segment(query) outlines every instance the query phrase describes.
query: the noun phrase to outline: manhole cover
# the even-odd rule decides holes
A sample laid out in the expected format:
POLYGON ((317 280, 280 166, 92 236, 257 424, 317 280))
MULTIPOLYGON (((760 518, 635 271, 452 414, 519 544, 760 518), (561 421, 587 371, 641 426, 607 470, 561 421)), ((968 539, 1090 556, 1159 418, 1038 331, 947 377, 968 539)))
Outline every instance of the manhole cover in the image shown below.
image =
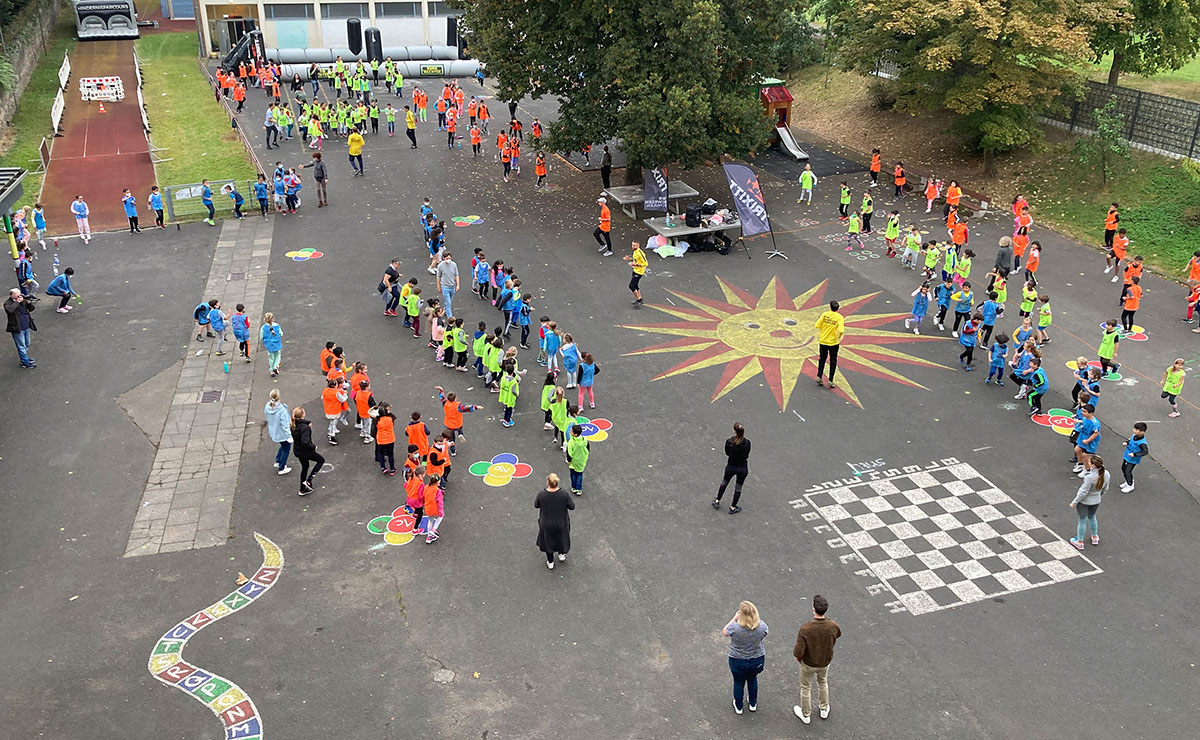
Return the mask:
POLYGON ((223 397, 223 391, 219 390, 211 390, 209 391, 203 391, 201 398, 201 403, 213 403, 221 401, 223 397))

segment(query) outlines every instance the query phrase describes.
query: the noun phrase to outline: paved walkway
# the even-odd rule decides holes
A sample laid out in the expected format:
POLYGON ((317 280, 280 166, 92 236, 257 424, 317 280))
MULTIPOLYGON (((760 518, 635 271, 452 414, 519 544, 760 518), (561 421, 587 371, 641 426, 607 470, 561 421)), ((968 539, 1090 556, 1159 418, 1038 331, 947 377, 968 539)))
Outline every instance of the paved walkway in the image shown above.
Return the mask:
MULTIPOLYGON (((222 545, 227 542, 243 441, 248 415, 253 364, 242 361, 236 353, 237 341, 226 342, 226 355, 217 358, 212 338, 202 344, 192 338, 179 378, 158 449, 125 552, 126 557, 222 545), (231 365, 227 374, 224 367, 226 361, 231 365)), ((273 220, 223 221, 204 296, 221 298, 223 311, 231 311, 237 303, 245 304, 253 332, 259 326, 267 283, 273 220)))

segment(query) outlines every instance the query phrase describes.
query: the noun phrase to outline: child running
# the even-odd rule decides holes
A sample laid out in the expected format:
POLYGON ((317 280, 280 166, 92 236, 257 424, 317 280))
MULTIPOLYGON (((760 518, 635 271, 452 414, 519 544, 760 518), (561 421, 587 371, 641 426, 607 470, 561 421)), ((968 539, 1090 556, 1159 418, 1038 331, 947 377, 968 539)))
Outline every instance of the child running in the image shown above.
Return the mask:
POLYGON ((1161 397, 1167 400, 1172 410, 1168 415, 1171 418, 1178 418, 1180 414, 1177 403, 1177 397, 1181 393, 1186 374, 1185 370, 1186 364, 1184 358, 1177 358, 1164 372, 1161 381, 1162 392, 1161 397))

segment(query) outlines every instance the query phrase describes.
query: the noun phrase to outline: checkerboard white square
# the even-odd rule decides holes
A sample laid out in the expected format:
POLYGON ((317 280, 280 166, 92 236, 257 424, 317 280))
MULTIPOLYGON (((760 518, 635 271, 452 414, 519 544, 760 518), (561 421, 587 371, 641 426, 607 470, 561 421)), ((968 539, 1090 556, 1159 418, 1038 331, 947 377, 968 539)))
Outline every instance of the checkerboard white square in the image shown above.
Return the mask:
POLYGON ((911 614, 923 614, 1020 591, 1102 573, 1101 569, 968 464, 959 463, 894 476, 884 480, 866 481, 808 493, 803 496, 911 614))

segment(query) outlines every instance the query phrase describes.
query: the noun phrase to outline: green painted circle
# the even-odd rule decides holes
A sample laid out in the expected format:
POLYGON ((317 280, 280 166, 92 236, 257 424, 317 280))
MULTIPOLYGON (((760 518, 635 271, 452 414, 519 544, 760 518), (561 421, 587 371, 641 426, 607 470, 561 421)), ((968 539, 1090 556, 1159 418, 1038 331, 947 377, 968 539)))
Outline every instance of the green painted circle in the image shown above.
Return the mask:
POLYGON ((386 527, 388 523, 393 517, 386 515, 377 517, 368 522, 367 526, 368 530, 374 534, 382 534, 386 531, 386 527))
POLYGON ((491 466, 491 461, 480 461, 474 463, 469 467, 469 471, 472 475, 479 476, 483 476, 487 474, 491 466))

